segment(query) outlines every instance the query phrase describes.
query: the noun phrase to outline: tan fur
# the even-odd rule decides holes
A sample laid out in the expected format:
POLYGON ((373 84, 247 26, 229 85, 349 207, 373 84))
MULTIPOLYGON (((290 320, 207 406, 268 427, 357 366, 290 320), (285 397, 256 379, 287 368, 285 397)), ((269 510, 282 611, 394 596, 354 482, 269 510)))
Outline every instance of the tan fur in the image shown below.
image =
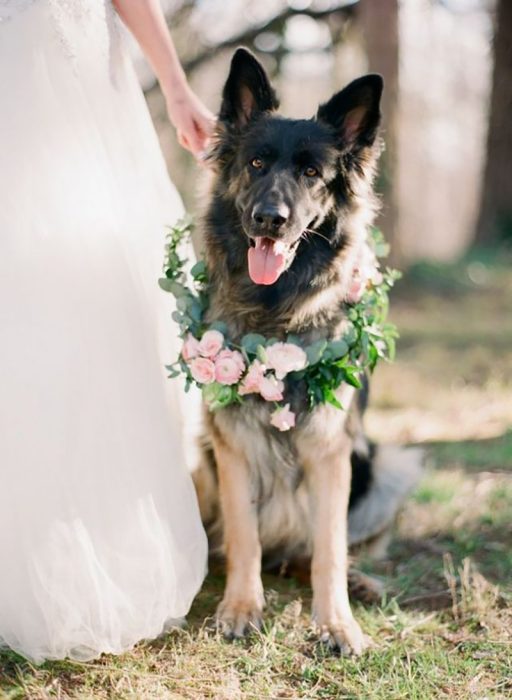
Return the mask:
POLYGON ((220 498, 224 522, 224 534, 227 568, 227 578, 224 596, 218 610, 218 616, 227 633, 240 637, 249 625, 259 626, 264 602, 260 571, 261 567, 261 548, 258 535, 258 521, 251 490, 250 475, 246 457, 240 445, 234 444, 232 440, 227 441, 219 431, 213 431, 213 446, 219 476, 220 498))
MULTIPOLYGON (((351 611, 347 586, 348 564, 347 514, 351 477, 350 456, 353 442, 340 424, 335 432, 323 429, 320 441, 318 436, 323 414, 332 407, 323 407, 326 411, 318 411, 308 429, 298 434, 297 447, 309 486, 311 503, 311 524, 313 543, 313 552, 311 573, 313 592, 313 615, 322 639, 346 652, 360 654, 366 645, 365 638, 351 611)), ((348 408, 354 391, 344 386, 340 398, 348 408)), ((333 421, 327 421, 324 425, 331 426, 333 421)))

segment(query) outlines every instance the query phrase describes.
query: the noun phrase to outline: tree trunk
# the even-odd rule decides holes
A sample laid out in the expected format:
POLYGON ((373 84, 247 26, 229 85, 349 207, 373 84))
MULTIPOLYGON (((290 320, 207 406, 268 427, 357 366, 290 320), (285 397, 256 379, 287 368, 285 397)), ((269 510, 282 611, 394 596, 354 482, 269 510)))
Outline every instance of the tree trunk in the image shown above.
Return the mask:
POLYGON ((494 43, 494 67, 487 142, 487 159, 484 171, 480 212, 475 238, 476 244, 491 247, 506 238, 512 241, 512 0, 499 0, 497 8, 496 29, 494 43))
POLYGON ((359 21, 361 28, 370 71, 380 73, 384 79, 384 89, 382 105, 383 121, 383 132, 385 148, 380 164, 380 175, 376 189, 382 194, 383 206, 377 224, 383 231, 391 247, 390 261, 396 264, 401 259, 397 187, 396 179, 397 161, 396 125, 399 84, 399 45, 398 0, 360 0, 357 7, 359 21))

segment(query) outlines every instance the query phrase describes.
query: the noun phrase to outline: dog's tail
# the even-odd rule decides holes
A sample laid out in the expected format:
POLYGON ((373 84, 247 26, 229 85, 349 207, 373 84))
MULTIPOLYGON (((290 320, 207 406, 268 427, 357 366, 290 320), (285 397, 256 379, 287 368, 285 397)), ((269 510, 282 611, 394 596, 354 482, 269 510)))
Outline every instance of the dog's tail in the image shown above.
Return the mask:
POLYGON ((389 540, 390 531, 399 510, 405 499, 421 478, 423 471, 423 451, 418 448, 406 448, 394 446, 375 446, 367 444, 356 446, 352 455, 352 485, 349 514, 349 545, 353 548, 363 547, 373 557, 383 556, 389 540))

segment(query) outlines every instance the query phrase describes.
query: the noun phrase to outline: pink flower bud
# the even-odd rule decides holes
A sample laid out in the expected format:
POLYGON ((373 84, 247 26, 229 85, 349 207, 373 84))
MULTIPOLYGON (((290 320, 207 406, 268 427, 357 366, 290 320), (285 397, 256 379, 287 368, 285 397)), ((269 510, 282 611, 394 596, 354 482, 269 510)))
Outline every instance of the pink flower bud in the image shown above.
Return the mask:
POLYGON ((295 422, 296 418, 295 413, 290 410, 290 404, 286 404, 284 407, 280 407, 275 410, 271 415, 271 424, 279 430, 283 432, 288 430, 295 426, 295 422))
POLYGON ((375 285, 382 283, 382 276, 378 267, 378 262, 374 252, 366 242, 361 248, 357 256, 354 266, 347 296, 348 303, 356 303, 360 301, 368 284, 369 280, 375 285))

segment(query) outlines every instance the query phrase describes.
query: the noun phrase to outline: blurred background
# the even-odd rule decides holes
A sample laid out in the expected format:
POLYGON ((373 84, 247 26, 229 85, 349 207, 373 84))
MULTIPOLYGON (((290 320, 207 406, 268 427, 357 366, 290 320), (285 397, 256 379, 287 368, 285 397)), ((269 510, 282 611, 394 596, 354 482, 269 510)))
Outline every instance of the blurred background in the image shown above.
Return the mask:
MULTIPOLYGON (((391 317, 400 330, 396 362, 380 365, 372 378, 370 407, 366 419, 367 430, 374 440, 421 445, 427 456, 427 474, 405 507, 384 571, 401 604, 443 609, 454 605, 446 590, 447 560, 466 568, 469 557, 485 580, 498 584, 505 598, 478 615, 479 624, 492 638, 511 641, 512 621, 512 11, 511 0, 184 0, 167 0, 166 9, 178 50, 194 89, 213 111, 217 111, 232 52, 239 44, 251 48, 264 63, 277 88, 285 115, 300 117, 314 116, 318 105, 351 80, 370 70, 384 75, 383 128, 386 149, 381 160, 377 187, 383 203, 379 223, 391 245, 390 262, 405 273, 392 294, 391 317)), ((176 145, 173 129, 167 121, 164 101, 141 57, 136 62, 172 177, 191 212, 197 211, 199 170, 191 157, 176 145)))
MULTIPOLYGON (((377 185, 383 204, 379 223, 391 245, 391 262, 405 271, 393 297, 392 314, 401 331, 397 362, 376 371, 368 425, 375 438, 410 442, 505 439, 507 457, 512 464, 512 265, 512 0, 164 0, 167 17, 181 58, 194 89, 213 111, 217 111, 232 52, 239 44, 253 49, 264 63, 277 88, 285 115, 303 117, 314 115, 317 105, 351 80, 370 70, 384 75, 383 132, 386 144, 377 185)), ((137 69, 156 125, 169 170, 190 212, 197 211, 198 166, 176 143, 174 132, 166 117, 165 104, 155 80, 134 46, 137 69)))

